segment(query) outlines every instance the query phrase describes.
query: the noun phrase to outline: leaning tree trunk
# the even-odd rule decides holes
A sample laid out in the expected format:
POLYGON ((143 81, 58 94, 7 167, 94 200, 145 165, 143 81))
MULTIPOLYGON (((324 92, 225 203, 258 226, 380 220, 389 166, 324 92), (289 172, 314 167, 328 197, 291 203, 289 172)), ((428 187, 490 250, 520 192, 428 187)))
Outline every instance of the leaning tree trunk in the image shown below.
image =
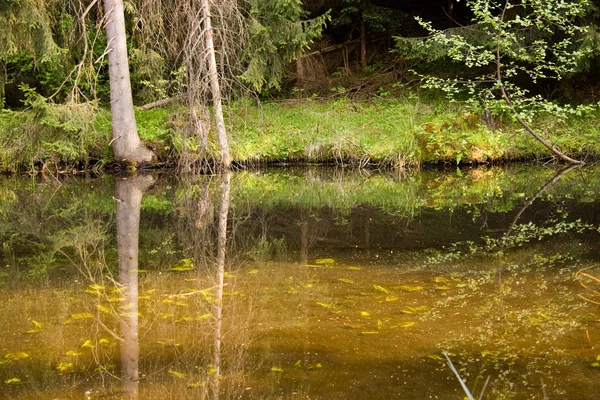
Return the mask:
POLYGON ((519 112, 513 104, 507 89, 503 82, 501 51, 500 39, 505 16, 508 9, 509 9, 510 3, 506 1, 500 17, 500 24, 498 27, 498 35, 496 51, 496 81, 499 87, 503 99, 515 117, 517 121, 531 136, 545 147, 556 156, 562 160, 574 164, 582 165, 586 163, 580 160, 574 159, 565 154, 559 149, 547 141, 530 126, 524 119, 520 117, 519 112))
POLYGON ((139 163, 152 161, 155 154, 141 142, 137 131, 134 113, 129 70, 127 49, 123 0, 104 0, 106 16, 107 51, 108 55, 110 87, 112 129, 112 147, 116 161, 120 163, 139 163))
POLYGON ((213 102, 217 138, 220 155, 220 161, 222 169, 229 169, 230 165, 229 152, 224 120, 222 109, 222 101, 215 54, 209 0, 202 0, 201 3, 203 11, 205 38, 205 44, 208 57, 209 76, 213 102))

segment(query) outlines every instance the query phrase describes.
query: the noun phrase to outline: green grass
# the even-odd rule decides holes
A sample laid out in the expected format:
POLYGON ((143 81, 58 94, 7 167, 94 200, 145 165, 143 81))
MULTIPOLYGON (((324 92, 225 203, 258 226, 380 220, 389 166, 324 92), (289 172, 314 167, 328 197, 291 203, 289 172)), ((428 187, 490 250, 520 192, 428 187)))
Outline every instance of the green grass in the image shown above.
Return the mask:
MULTIPOLYGON (((436 98, 425 99, 412 94, 393 98, 353 101, 344 97, 326 100, 308 99, 258 104, 241 101, 231 104, 226 114, 231 156, 236 163, 300 162, 328 162, 399 167, 415 166, 425 163, 477 163, 549 158, 549 152, 523 132, 509 117, 497 118, 496 130, 490 130, 478 115, 472 113, 467 105, 436 98)), ((89 123, 91 106, 46 105, 39 103, 38 108, 20 112, 0 111, 0 171, 10 171, 39 168, 46 164, 67 167, 98 162, 110 163, 114 160, 109 145, 111 134, 109 110, 101 109, 96 110, 93 123, 89 123)), ((183 133, 186 109, 169 107, 136 112, 139 136, 154 148, 160 162, 172 162, 181 156, 183 140, 187 140, 189 149, 194 144, 183 133)), ((540 132, 551 133, 550 140, 568 154, 589 159, 600 156, 600 111, 591 111, 584 115, 571 117, 566 123, 548 115, 532 123, 540 132)), ((215 157, 217 151, 212 134, 208 157, 215 157)))
MULTIPOLYGON (((421 100, 415 96, 354 102, 347 99, 322 101, 308 99, 278 103, 266 103, 259 107, 244 104, 234 105, 229 114, 231 153, 235 161, 244 162, 305 161, 312 162, 329 161, 363 163, 369 162, 380 165, 407 166, 425 163, 477 163, 546 158, 550 156, 544 148, 528 136, 509 117, 498 118, 498 127, 493 131, 486 126, 478 115, 472 114, 467 106, 438 99, 421 100)), ((551 132, 556 144, 566 152, 583 156, 600 154, 600 128, 597 115, 586 115, 561 123, 548 116, 538 122, 543 131, 551 132)))

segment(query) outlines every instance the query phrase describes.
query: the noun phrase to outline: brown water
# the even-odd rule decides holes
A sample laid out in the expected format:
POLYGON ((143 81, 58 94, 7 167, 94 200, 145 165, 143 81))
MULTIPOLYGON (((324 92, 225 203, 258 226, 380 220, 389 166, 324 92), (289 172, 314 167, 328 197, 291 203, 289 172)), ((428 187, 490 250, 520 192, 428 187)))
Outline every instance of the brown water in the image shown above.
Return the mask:
POLYGON ((495 168, 402 175, 326 170, 271 170, 210 177, 155 176, 120 178, 0 178, 0 285, 0 398, 81 399, 238 399, 462 399, 468 396, 448 363, 446 355, 475 398, 496 399, 596 399, 600 397, 600 186, 597 167, 564 172, 551 168, 527 167, 508 169, 495 168))

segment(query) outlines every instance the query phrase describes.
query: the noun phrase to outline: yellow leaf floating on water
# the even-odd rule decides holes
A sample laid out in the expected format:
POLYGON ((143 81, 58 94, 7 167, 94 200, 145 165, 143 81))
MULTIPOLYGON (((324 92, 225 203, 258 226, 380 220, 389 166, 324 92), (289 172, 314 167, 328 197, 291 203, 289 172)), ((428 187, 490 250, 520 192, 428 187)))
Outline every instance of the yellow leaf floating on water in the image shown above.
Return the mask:
POLYGON ((379 334, 379 332, 377 331, 364 331, 360 333, 362 334, 360 335, 370 335, 379 334))
POLYGON ((154 293, 156 290, 157 289, 149 289, 148 291, 147 289, 144 293, 149 295, 150 294, 154 293))
POLYGON ((90 313, 85 312, 83 313, 73 314, 72 313, 71 318, 75 320, 89 319, 94 318, 94 317, 95 316, 90 313))
POLYGON ((170 268, 170 271, 179 271, 177 272, 193 270, 194 268, 194 264, 192 259, 188 258, 181 260, 170 268))
POLYGON ((189 388, 205 387, 205 383, 203 382, 191 382, 193 383, 188 383, 187 386, 189 388))
POLYGON ((365 311, 361 311, 360 314, 363 317, 369 317, 371 314, 369 312, 365 311))
POLYGON ((64 372, 73 368, 73 363, 69 362, 62 362, 58 364, 56 368, 59 370, 64 372))
POLYGON ((121 312, 118 314, 120 317, 131 318, 136 316, 141 318, 142 314, 138 312, 121 312))
POLYGON ((169 374, 174 376, 180 379, 187 378, 188 376, 188 374, 187 374, 170 369, 168 372, 169 374))
POLYGON ((259 271, 258 269, 254 269, 250 271, 249 270, 248 274, 253 275, 257 274, 259 271))
POLYGON ((402 328, 407 328, 415 326, 416 323, 414 322, 404 322, 397 325, 402 328))
POLYGON ((25 352, 16 352, 14 353, 10 353, 6 354, 4 358, 8 360, 12 360, 14 361, 23 359, 29 357, 29 354, 25 352))
POLYGON ((350 279, 342 278, 337 279, 341 282, 348 284, 354 284, 354 281, 350 279))
POLYGON ((386 302, 390 302, 398 300, 398 297, 396 296, 387 296, 385 300, 386 302))
POLYGON ((159 315, 162 319, 166 319, 172 317, 174 317, 174 314, 172 313, 160 313, 159 315))
POLYGON ((102 295, 105 289, 106 288, 102 285, 94 284, 90 284, 86 290, 85 288, 85 292, 88 293, 96 295, 102 295))
POLYGON ((406 292, 422 291, 425 288, 422 286, 417 286, 401 285, 393 288, 395 289, 406 292))
POLYGON ((416 307, 407 307, 401 311, 403 312, 401 313, 410 314, 423 314, 428 311, 429 311, 429 307, 425 306, 418 306, 416 307))
POLYGON ((451 281, 449 279, 439 276, 435 277, 434 278, 434 282, 438 283, 442 283, 447 286, 450 285, 451 281))
POLYGON ((426 356, 429 358, 437 361, 441 361, 443 360, 441 356, 433 354, 429 355, 426 356))
POLYGON ((598 355, 596 359, 596 361, 600 361, 600 355, 598 355))
POLYGON ((107 339, 103 338, 101 339, 100 339, 98 343, 103 346, 105 347, 109 345, 110 345, 111 342, 107 339))
POLYGON ((322 368, 322 364, 320 363, 316 363, 318 364, 309 365, 308 368, 310 370, 314 369, 318 369, 322 368))
POLYGON ((88 339, 80 346, 83 348, 95 348, 95 345, 93 345, 91 340, 89 339, 88 339))
POLYGON ((99 304, 95 306, 97 307, 97 309, 104 313, 111 314, 111 309, 110 309, 107 307, 100 304, 99 304))
POLYGON ((351 266, 346 269, 348 270, 353 271, 357 271, 362 269, 359 267, 353 266, 351 266))
POLYGON ((328 258, 324 258, 322 259, 317 259, 315 260, 315 264, 320 265, 330 265, 334 264, 334 259, 328 258))
POLYGON ((110 297, 109 296, 108 301, 112 303, 117 302, 122 302, 126 300, 126 297, 122 297, 123 296, 119 297, 110 297))
POLYGON ((271 367, 270 371, 273 372, 283 372, 283 369, 281 367, 277 366, 272 366, 274 367, 271 367))
POLYGON ((294 367, 301 368, 302 366, 302 360, 298 360, 294 365, 294 367))
POLYGON ((377 329, 381 330, 382 328, 383 330, 383 326, 384 326, 382 321, 380 320, 378 320, 377 327, 377 329))
POLYGON ((382 286, 378 285, 373 285, 373 288, 384 293, 388 294, 392 293, 390 291, 382 286))
POLYGON ((74 357, 80 355, 81 353, 76 352, 78 351, 70 350, 65 353, 66 356, 74 357))
POLYGON ((316 302, 316 304, 322 307, 331 309, 332 307, 333 309, 333 304, 329 303, 321 302, 316 302))
POLYGON ((43 328, 43 325, 39 322, 34 320, 30 321, 33 323, 36 328, 41 329, 43 328))
POLYGON ((180 343, 176 343, 174 339, 170 339, 166 340, 157 340, 156 343, 166 346, 172 346, 176 347, 180 346, 180 343))
POLYGON ((21 381, 20 379, 15 377, 16 378, 12 378, 5 380, 6 385, 7 384, 20 383, 21 381))
POLYGON ((595 362, 590 365, 595 368, 600 368, 600 363, 596 362, 595 362))

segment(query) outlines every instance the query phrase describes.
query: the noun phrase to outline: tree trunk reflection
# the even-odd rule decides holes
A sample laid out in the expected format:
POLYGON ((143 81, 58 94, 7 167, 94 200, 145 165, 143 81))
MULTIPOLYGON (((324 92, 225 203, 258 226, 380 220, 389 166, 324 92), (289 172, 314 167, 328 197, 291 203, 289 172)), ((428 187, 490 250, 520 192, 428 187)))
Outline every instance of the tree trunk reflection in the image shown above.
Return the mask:
POLYGON ((215 323, 213 363, 216 371, 213 376, 212 385, 213 398, 218 400, 220 391, 221 369, 222 320, 223 306, 223 294, 227 238, 227 226, 230 198, 230 173, 226 173, 221 176, 220 195, 219 221, 218 230, 217 269, 216 285, 217 287, 214 309, 215 323))
POLYGON ((138 264, 139 228, 141 202, 144 191, 150 187, 155 180, 150 176, 135 176, 121 179, 117 181, 115 190, 116 206, 119 283, 122 287, 121 295, 124 299, 120 305, 120 332, 123 339, 120 344, 121 360, 121 373, 123 396, 128 399, 137 399, 138 393, 139 370, 138 315, 138 264))

